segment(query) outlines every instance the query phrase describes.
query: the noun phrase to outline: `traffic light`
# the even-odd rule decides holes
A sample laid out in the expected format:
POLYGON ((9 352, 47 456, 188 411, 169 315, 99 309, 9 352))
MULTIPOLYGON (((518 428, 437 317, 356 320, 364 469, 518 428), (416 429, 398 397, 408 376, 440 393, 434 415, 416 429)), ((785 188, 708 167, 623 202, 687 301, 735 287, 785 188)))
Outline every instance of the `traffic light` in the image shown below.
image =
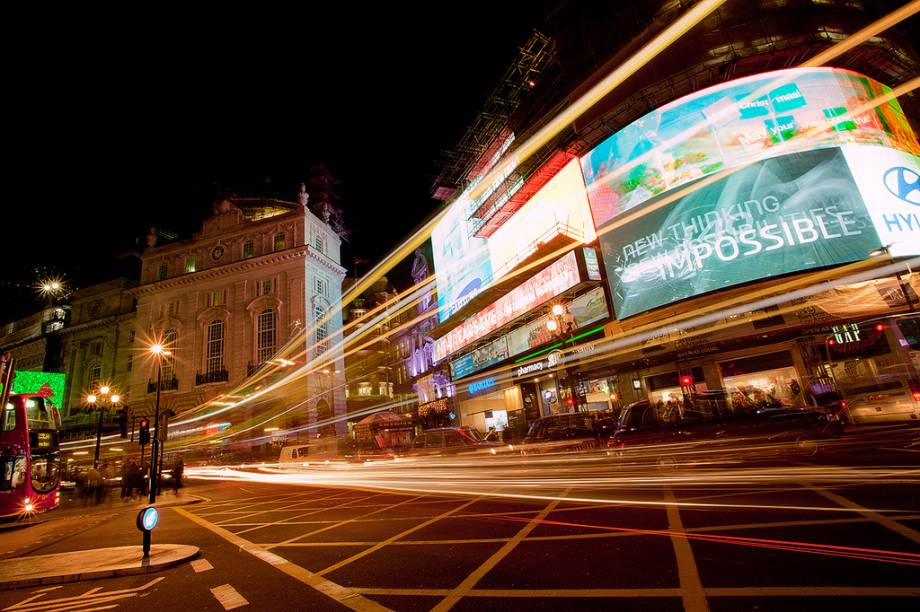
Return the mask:
POLYGON ((680 377, 680 385, 683 386, 691 386, 694 384, 694 380, 692 376, 688 375, 683 375, 681 376, 680 377))
POLYGON ((139 421, 139 444, 142 446, 147 444, 150 442, 149 419, 144 418, 139 421))
POLYGON ((128 417, 126 408, 121 408, 118 412, 118 417, 120 433, 120 437, 125 440, 128 436, 128 417))

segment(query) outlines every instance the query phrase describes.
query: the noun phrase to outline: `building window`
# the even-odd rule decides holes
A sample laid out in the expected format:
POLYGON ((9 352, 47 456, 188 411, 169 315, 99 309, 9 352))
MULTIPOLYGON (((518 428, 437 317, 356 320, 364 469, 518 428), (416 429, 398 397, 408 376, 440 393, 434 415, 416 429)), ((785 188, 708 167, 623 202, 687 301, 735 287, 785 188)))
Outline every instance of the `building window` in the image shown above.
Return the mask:
POLYGON ((219 372, 223 370, 224 336, 224 322, 220 320, 215 320, 210 323, 207 330, 206 373, 210 374, 219 372))
POLYGON ((254 253, 254 242, 251 240, 247 240, 243 243, 242 258, 245 259, 253 257, 254 253))
POLYGON ((158 273, 158 280, 165 280, 168 276, 168 263, 164 261, 160 263, 158 273))
POLYGON ((196 262, 195 255, 187 255, 185 261, 185 273, 191 273, 196 271, 196 262))
POLYGON ((224 301, 224 290, 218 290, 210 292, 209 297, 209 306, 218 306, 223 305, 224 301))
POLYGON ((378 383, 379 396, 387 396, 388 394, 387 392, 388 386, 387 382, 382 381, 378 383))
POLYGON ((130 333, 130 338, 129 342, 133 344, 135 342, 136 338, 136 330, 132 330, 130 333))
POLYGON ((279 233, 274 236, 273 243, 273 250, 276 251, 284 250, 286 247, 286 238, 284 233, 279 233))
POLYGON ((315 294, 323 296, 328 296, 328 282, 325 278, 317 276, 315 280, 315 294))
POLYGON ((325 242, 324 238, 321 234, 317 232, 314 236, 314 245, 315 249, 321 253, 325 254, 325 242))
POLYGON ((101 364, 94 364, 90 369, 87 384, 87 388, 94 390, 101 378, 101 364))
POLYGON ((317 305, 314 310, 315 321, 316 347, 317 353, 324 352, 326 349, 325 340, 328 334, 328 323, 325 310, 322 306, 317 305))
POLYGON ((179 301, 172 301, 167 306, 167 316, 171 317, 175 317, 179 309, 179 301))
POLYGON ((92 354, 96 356, 101 356, 103 351, 103 343, 100 341, 95 341, 92 346, 92 354))
POLYGON ((263 363, 273 357, 275 351, 276 321, 275 311, 272 309, 265 309, 258 315, 257 322, 257 358, 259 364, 263 363))
POLYGON ((360 382, 357 386, 358 396, 370 396, 372 393, 372 387, 370 382, 360 382))
POLYGON ((133 368, 133 361, 134 355, 129 353, 128 356, 127 360, 126 369, 127 372, 131 372, 133 368))
POLYGON ((272 280, 269 279, 267 280, 256 281, 256 296, 262 296, 271 294, 272 290, 272 280))
MULTIPOLYGON (((169 329, 164 332, 163 337, 162 345, 166 350, 170 352, 170 355, 161 355, 161 376, 163 381, 169 381, 175 378, 175 356, 177 337, 177 331, 174 329, 169 329)), ((165 385, 165 388, 171 388, 165 385)))

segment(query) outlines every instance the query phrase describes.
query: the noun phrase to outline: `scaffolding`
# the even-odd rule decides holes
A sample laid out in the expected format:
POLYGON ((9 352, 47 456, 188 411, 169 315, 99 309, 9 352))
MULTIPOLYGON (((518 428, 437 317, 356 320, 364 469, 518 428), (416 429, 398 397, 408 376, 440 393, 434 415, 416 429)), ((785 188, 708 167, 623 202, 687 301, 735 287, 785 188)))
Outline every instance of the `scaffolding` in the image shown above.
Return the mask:
POLYGON ((433 185, 432 194, 435 199, 447 200, 462 186, 487 172, 490 160, 511 134, 509 122, 513 114, 536 84, 542 74, 556 60, 556 45, 553 39, 535 30, 525 45, 520 48, 518 56, 506 71, 474 120, 453 150, 445 153, 440 172, 433 185))

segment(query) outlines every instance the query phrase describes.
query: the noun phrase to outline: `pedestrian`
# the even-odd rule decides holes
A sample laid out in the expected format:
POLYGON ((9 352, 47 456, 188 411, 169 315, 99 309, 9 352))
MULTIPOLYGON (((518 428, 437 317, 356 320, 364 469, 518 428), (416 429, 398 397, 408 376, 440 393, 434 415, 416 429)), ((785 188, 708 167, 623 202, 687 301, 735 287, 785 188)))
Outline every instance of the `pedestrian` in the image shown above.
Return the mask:
POLYGON ((179 494, 179 489, 183 486, 182 481, 184 469, 184 464, 181 458, 177 458, 172 469, 172 482, 175 496, 179 494))

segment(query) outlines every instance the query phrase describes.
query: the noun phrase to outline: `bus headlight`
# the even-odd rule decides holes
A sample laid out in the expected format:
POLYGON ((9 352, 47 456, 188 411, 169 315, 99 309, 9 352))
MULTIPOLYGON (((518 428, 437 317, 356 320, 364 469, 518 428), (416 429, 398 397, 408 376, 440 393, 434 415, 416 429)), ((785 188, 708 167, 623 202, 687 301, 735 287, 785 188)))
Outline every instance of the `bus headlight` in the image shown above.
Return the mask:
POLYGON ((29 498, 25 498, 23 504, 23 508, 24 512, 29 513, 33 512, 34 510, 34 505, 29 498))

